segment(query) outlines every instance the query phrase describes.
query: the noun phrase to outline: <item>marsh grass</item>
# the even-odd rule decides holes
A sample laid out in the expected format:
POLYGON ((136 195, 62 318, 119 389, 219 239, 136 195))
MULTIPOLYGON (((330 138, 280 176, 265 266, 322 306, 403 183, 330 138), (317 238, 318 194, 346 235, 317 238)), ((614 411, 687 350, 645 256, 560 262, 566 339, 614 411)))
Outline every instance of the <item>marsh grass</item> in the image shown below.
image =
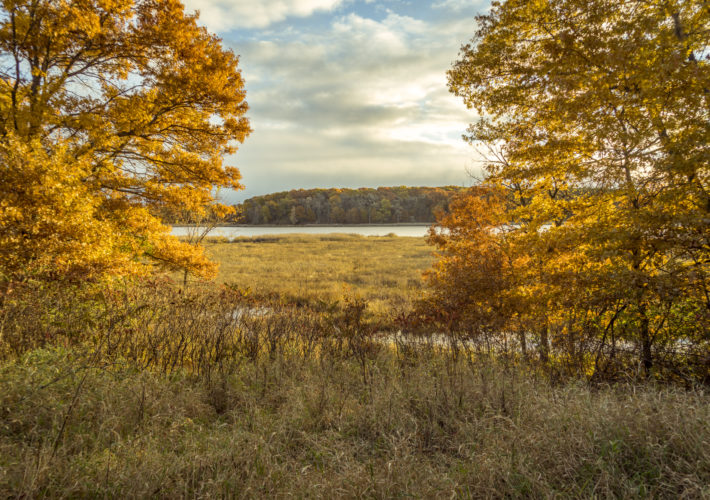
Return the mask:
MULTIPOLYGON (((425 258, 414 241, 402 238, 309 237, 213 244, 210 250, 223 257, 223 286, 192 283, 185 290, 166 279, 104 285, 69 286, 61 283, 5 287, 0 304, 0 497, 19 498, 52 497, 199 498, 366 497, 471 498, 502 497, 705 498, 710 496, 710 399, 704 386, 680 387, 643 382, 592 384, 574 377, 554 377, 541 365, 520 362, 516 356, 492 356, 449 337, 446 343, 430 335, 413 338, 383 332, 379 317, 368 312, 366 297, 378 297, 375 275, 363 278, 357 293, 340 293, 338 288, 357 258, 369 265, 382 253, 396 271, 386 274, 384 262, 372 264, 401 286, 425 258), (278 257, 305 264, 332 242, 332 256, 317 263, 332 267, 323 289, 338 296, 298 294, 276 274, 261 277, 263 287, 283 285, 276 294, 251 292, 229 272, 229 262, 253 262, 253 278, 285 265, 278 257)), ((380 300, 406 300, 410 292, 398 290, 380 300)))
POLYGON ((422 274, 433 262, 432 250, 423 238, 388 236, 382 237, 367 237, 343 234, 323 235, 297 235, 291 235, 239 238, 231 242, 214 238, 206 242, 207 254, 220 265, 217 282, 231 284, 258 294, 280 294, 289 300, 311 303, 321 301, 331 302, 340 301, 349 296, 355 296, 367 300, 369 313, 385 316, 393 306, 402 307, 420 292, 422 287, 422 274))
POLYGON ((224 497, 464 497, 632 497, 701 498, 710 494, 710 405, 703 391, 683 391, 666 387, 620 385, 593 389, 583 384, 552 385, 532 373, 498 364, 455 361, 430 351, 425 362, 407 363, 396 350, 382 349, 371 359, 371 376, 364 382, 353 358, 280 356, 259 358, 210 381, 178 371, 168 375, 138 369, 130 363, 88 368, 86 385, 52 457, 52 448, 81 374, 71 371, 82 362, 75 351, 54 348, 37 350, 0 369, 0 495, 11 497, 224 497))

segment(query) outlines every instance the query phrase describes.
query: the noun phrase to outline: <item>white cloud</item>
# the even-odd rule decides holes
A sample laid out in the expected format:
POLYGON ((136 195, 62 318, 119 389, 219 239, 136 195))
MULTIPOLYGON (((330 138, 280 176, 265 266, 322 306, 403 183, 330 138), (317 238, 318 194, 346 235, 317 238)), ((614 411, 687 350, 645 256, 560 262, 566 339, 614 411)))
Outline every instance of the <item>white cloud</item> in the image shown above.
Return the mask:
POLYGON ((200 22, 206 26, 212 31, 220 31, 246 27, 251 28, 264 28, 276 22, 282 21, 290 17, 307 17, 319 11, 330 11, 341 5, 345 0, 203 0, 183 0, 187 12, 200 10, 200 22))
POLYGON ((471 0, 438 0, 432 4, 432 8, 443 9, 451 9, 456 11, 460 11, 471 8, 471 0))
POLYGON ((254 131, 233 160, 242 171, 247 190, 237 198, 273 191, 304 187, 402 185, 436 185, 470 183, 468 172, 477 170, 476 153, 460 138, 474 117, 447 89, 446 73, 457 56, 460 45, 472 37, 475 27, 472 18, 451 9, 434 20, 421 20, 381 8, 382 18, 372 19, 363 12, 335 15, 326 27, 291 29, 280 33, 266 32, 261 40, 234 42, 224 41, 242 56, 240 65, 245 73, 250 117, 254 131))
POLYGON ((449 121, 464 131, 468 112, 447 91, 445 74, 457 52, 460 41, 456 36, 442 36, 437 28, 419 20, 390 13, 383 20, 377 21, 352 14, 336 19, 328 31, 317 33, 302 33, 294 39, 258 42, 234 48, 242 54, 242 65, 246 74, 249 99, 258 127, 258 115, 267 115, 273 119, 290 119, 312 129, 329 128, 337 123, 350 122, 350 127, 382 127, 375 131, 384 133, 401 118, 421 123, 449 121), (248 90, 251 81, 258 83, 256 91, 248 90))

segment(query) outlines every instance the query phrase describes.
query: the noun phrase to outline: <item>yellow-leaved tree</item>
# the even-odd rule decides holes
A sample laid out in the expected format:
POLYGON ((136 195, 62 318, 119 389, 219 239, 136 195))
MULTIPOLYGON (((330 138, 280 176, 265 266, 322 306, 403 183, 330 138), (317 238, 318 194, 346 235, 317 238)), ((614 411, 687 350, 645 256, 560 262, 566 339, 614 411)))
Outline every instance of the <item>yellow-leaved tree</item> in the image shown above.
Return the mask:
MULTIPOLYGON (((495 325, 505 332, 520 332, 531 339, 545 362, 552 351, 557 359, 599 374, 620 365, 614 360, 632 351, 641 371, 650 374, 659 361, 689 362, 706 377, 710 367, 710 120, 710 10, 703 0, 507 0, 493 3, 490 13, 478 18, 479 29, 449 73, 449 88, 481 117, 469 129, 468 141, 488 147, 484 184, 493 190, 505 192, 506 215, 485 237, 504 250, 510 266, 496 268, 495 277, 506 271, 495 325)), ((480 226, 481 214, 469 209, 473 202, 459 203, 442 225, 448 229, 433 239, 442 248, 442 257, 432 277, 436 289, 456 281, 459 274, 486 272, 479 259, 462 270, 465 234, 451 229, 461 226, 480 226)), ((470 310, 479 310, 493 299, 483 298, 477 289, 456 288, 470 310)))
POLYGON ((15 278, 31 275, 88 277, 105 273, 139 273, 156 264, 209 277, 216 269, 203 254, 201 248, 175 240, 156 214, 177 212, 224 214, 232 210, 214 200, 218 187, 241 189, 239 170, 222 163, 224 155, 232 154, 250 132, 243 80, 238 65, 238 57, 221 45, 221 40, 196 24, 196 16, 186 14, 180 0, 2 0, 0 7, 0 273, 15 278))

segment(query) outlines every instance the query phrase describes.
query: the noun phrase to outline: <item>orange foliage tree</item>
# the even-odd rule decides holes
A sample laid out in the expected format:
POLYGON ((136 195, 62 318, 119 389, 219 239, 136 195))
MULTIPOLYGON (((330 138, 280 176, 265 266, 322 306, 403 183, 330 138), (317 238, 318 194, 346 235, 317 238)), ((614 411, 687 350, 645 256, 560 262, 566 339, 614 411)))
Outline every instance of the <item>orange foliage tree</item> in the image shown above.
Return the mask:
POLYGON ((710 372, 710 300, 708 276, 710 269, 710 91, 710 67, 707 56, 710 45, 710 12, 701 0, 543 0, 494 2, 490 13, 479 18, 479 31, 449 72, 449 88, 482 117, 469 128, 469 142, 488 146, 484 187, 504 194, 505 216, 497 220, 499 231, 463 233, 458 227, 478 228, 492 210, 480 201, 461 201, 441 224, 444 230, 432 238, 443 252, 432 281, 435 291, 454 284, 449 294, 459 295, 458 311, 474 311, 478 320, 487 318, 478 311, 496 309, 499 333, 521 330, 532 339, 544 362, 550 353, 571 366, 602 374, 618 367, 623 353, 634 354, 639 371, 649 374, 667 360, 676 368, 684 363, 706 378, 710 372), (486 290, 471 274, 492 275, 502 289, 486 290), (467 281, 457 287, 463 274, 467 281))
POLYGON ((223 48, 219 39, 196 24, 196 16, 186 15, 180 0, 1 0, 0 15, 0 271, 7 276, 60 275, 86 276, 144 271, 156 264, 208 276, 216 270, 199 248, 174 239, 156 214, 178 212, 227 214, 231 209, 213 199, 218 187, 239 189, 240 171, 223 163, 223 156, 234 152, 250 131, 243 79, 238 68, 238 57, 223 48))

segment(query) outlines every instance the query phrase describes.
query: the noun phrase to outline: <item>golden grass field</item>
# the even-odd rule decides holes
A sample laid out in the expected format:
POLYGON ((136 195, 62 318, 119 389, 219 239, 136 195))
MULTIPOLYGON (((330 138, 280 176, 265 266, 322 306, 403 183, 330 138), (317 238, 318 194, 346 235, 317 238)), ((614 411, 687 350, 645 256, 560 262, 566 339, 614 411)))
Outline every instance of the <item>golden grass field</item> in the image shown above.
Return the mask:
POLYGON ((124 285, 44 283, 42 287, 20 287, 1 305, 0 384, 0 498, 710 498, 710 401, 706 385, 680 387, 635 379, 595 385, 580 377, 565 378, 540 363, 519 363, 515 356, 490 356, 468 348, 451 348, 436 339, 394 337, 387 345, 377 339, 379 322, 362 321, 358 307, 307 307, 298 298, 338 300, 355 294, 383 308, 392 303, 404 305, 422 294, 420 275, 434 259, 423 238, 332 236, 289 236, 208 243, 207 250, 223 266, 217 281, 286 296, 260 309, 247 297, 211 283, 179 287, 161 277, 124 285))
POLYGON ((434 261, 433 249, 423 238, 390 236, 380 237, 367 237, 356 235, 334 234, 330 235, 288 235, 242 238, 229 242, 216 239, 208 240, 205 245, 208 255, 221 266, 216 281, 230 284, 259 293, 276 293, 292 299, 336 301, 348 295, 367 299, 371 312, 380 312, 408 301, 420 291, 423 285, 422 274, 434 261))

